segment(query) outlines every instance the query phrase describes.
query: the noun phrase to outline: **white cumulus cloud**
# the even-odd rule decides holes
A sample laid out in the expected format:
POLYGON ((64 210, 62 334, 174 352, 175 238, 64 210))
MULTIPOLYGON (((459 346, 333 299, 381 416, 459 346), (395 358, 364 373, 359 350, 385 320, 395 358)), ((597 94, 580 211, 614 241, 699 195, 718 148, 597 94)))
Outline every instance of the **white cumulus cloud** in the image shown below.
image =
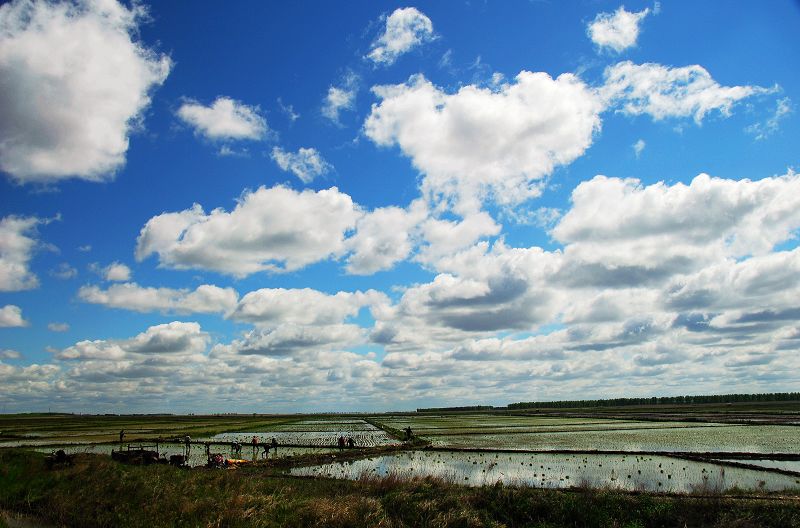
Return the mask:
POLYGON ((317 177, 325 174, 331 170, 332 166, 324 160, 316 149, 312 148, 300 148, 296 153, 288 152, 277 146, 272 149, 271 157, 278 165, 282 170, 291 172, 296 175, 299 179, 305 183, 309 183, 317 177))
POLYGON ((373 91, 381 100, 372 110, 364 125, 365 134, 379 146, 398 145, 424 175, 423 192, 458 199, 458 212, 470 212, 478 208, 480 199, 489 195, 499 204, 514 204, 541 193, 538 185, 556 166, 571 163, 590 146, 594 132, 600 128, 599 114, 604 107, 594 92, 575 75, 564 74, 554 79, 547 74, 523 71, 511 82, 492 88, 468 85, 449 95, 418 74, 404 84, 373 87, 373 91))
POLYGON ((10 349, 0 349, 0 359, 20 359, 21 355, 18 351, 10 349))
POLYGON ((754 86, 722 86, 714 80, 706 69, 698 65, 673 68, 654 63, 636 64, 629 61, 624 61, 608 67, 604 73, 605 83, 599 91, 609 106, 618 106, 620 112, 631 115, 649 114, 655 120, 677 117, 692 117, 699 124, 707 114, 715 110, 719 111, 723 116, 728 116, 734 104, 743 99, 756 94, 769 92, 765 88, 754 86))
POLYGON ((375 209, 359 219, 355 234, 346 241, 351 254, 348 258, 346 268, 349 273, 360 275, 366 275, 391 268, 394 264, 407 258, 415 247, 415 233, 419 225, 428 216, 428 210, 423 200, 416 200, 406 209, 392 206, 375 209))
POLYGON ((587 33, 592 41, 600 48, 608 48, 618 53, 626 49, 636 45, 640 30, 639 26, 642 20, 651 12, 648 8, 640 12, 627 12, 622 5, 613 13, 599 13, 596 17, 587 27, 587 33))
POLYGON ((165 81, 171 66, 171 59, 146 47, 135 39, 140 21, 146 13, 137 3, 129 9, 112 0, 81 0, 77 2, 35 2, 17 0, 0 7, 0 162, 0 168, 19 182, 42 182, 74 177, 95 181, 110 179, 115 170, 124 164, 130 134, 141 122, 143 112, 150 104, 150 91, 165 81))
POLYGON ((9 216, 0 220, 0 291, 16 291, 36 288, 39 283, 38 279, 29 267, 29 263, 37 244, 35 237, 36 226, 44 221, 35 217, 25 217, 9 216))
POLYGON ((181 269, 196 268, 213 270, 240 277, 261 271, 281 272, 295 270, 345 251, 345 236, 355 225, 362 213, 350 197, 334 187, 316 192, 312 190, 298 192, 283 186, 269 188, 262 187, 254 191, 244 193, 231 213, 219 208, 206 214, 198 203, 190 209, 175 213, 164 213, 150 219, 142 229, 137 240, 136 259, 141 260, 152 254, 158 254, 161 265, 181 269))
MULTIPOLYGON (((64 360, 87 360, 115 361, 126 360, 146 362, 145 356, 190 356, 200 354, 205 350, 209 339, 208 334, 202 331, 199 324, 195 322, 174 322, 152 326, 145 331, 130 339, 118 340, 106 340, 82 341, 57 353, 56 358, 64 360)), ((150 361, 151 366, 156 366, 158 362, 150 361)), ((163 358, 168 362, 173 360, 167 358, 163 358)))
POLYGON ((356 96, 358 91, 359 80, 359 76, 350 70, 344 77, 339 86, 329 86, 328 92, 324 100, 321 112, 323 116, 335 123, 339 124, 340 113, 345 110, 353 110, 355 107, 356 96))
POLYGON ((614 287, 660 281, 678 273, 688 273, 725 258, 738 258, 769 253, 778 244, 794 236, 800 224, 800 176, 790 171, 786 175, 755 180, 731 180, 699 175, 689 184, 678 183, 671 185, 660 183, 644 186, 637 180, 598 176, 579 185, 572 193, 573 206, 550 233, 566 246, 564 254, 568 262, 561 274, 561 279, 573 285, 593 284, 614 287))
POLYGON ((387 19, 384 32, 374 43, 367 57, 377 64, 390 65, 395 62, 398 57, 417 46, 434 38, 433 27, 431 20, 414 7, 397 8, 387 19))
POLYGON ((259 108, 251 106, 227 97, 218 97, 210 106, 206 106, 196 101, 190 100, 182 104, 177 113, 178 117, 188 124, 192 126, 197 134, 212 140, 239 140, 243 139, 256 140, 261 139, 269 130, 265 118, 259 114, 259 108))
POLYGON ((55 332, 67 332, 70 328, 69 324, 61 322, 52 322, 47 325, 48 330, 55 332))
POLYGON ((6 305, 0 309, 0 327, 6 328, 9 327, 23 327, 28 326, 29 323, 23 318, 21 308, 14 305, 6 305))
POLYGON ((102 270, 102 275, 106 281, 125 282, 130 280, 131 274, 130 268, 125 264, 118 262, 113 262, 102 270))
POLYGON ((226 313, 235 307, 238 299, 238 294, 233 288, 221 288, 217 286, 204 284, 199 286, 194 290, 182 289, 144 287, 135 283, 113 284, 105 290, 97 286, 89 285, 81 287, 78 292, 78 297, 83 301, 104 306, 141 312, 150 312, 155 311, 175 313, 226 313))
POLYGON ((362 307, 378 304, 386 301, 385 295, 374 290, 350 292, 339 292, 333 295, 308 288, 299 289, 265 288, 247 293, 240 301, 229 317, 234 320, 251 323, 261 327, 275 328, 283 324, 304 325, 335 325, 343 323, 346 318, 356 316, 362 307))

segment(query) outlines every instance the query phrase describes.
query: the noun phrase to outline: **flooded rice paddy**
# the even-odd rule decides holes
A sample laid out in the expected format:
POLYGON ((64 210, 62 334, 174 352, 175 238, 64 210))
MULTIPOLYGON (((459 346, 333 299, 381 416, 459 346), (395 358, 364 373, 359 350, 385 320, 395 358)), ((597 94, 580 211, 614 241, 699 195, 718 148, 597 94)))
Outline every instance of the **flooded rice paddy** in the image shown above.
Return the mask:
POLYGON ((784 460, 756 459, 717 459, 723 462, 729 462, 749 465, 794 472, 800 474, 800 460, 794 460, 790 461, 784 460))
POLYGON ((668 452, 680 451, 707 452, 800 453, 800 428, 789 426, 739 426, 735 425, 708 427, 699 425, 695 427, 665 427, 657 429, 626 430, 622 429, 499 434, 494 433, 480 434, 460 434, 429 437, 435 447, 513 449, 588 450, 641 451, 668 452))
POLYGON ((248 432, 228 432, 215 435, 211 440, 226 442, 236 441, 245 444, 249 444, 255 436, 260 442, 269 441, 274 437, 280 445, 313 446, 325 447, 337 445, 337 441, 340 436, 353 439, 356 447, 373 447, 395 445, 401 443, 377 427, 363 420, 332 421, 328 420, 304 420, 287 424, 276 425, 264 431, 248 432))
MULTIPOLYGON (((105 455, 111 455, 112 451, 119 450, 119 444, 86 444, 80 445, 68 444, 61 446, 50 446, 46 448, 35 448, 36 451, 49 454, 63 448, 66 454, 86 453, 105 455)), ((270 459, 291 457, 312 454, 327 454, 337 450, 329 448, 289 447, 279 447, 277 451, 270 450, 268 457, 270 459)), ((250 446, 243 447, 241 453, 235 456, 228 446, 212 445, 210 453, 219 453, 228 458, 236 458, 255 461, 260 460, 265 460, 262 449, 253 450, 250 446)), ((187 465, 192 467, 205 466, 208 460, 204 446, 194 444, 190 450, 187 465)), ((159 455, 167 459, 172 455, 185 455, 184 445, 176 443, 164 443, 158 445, 159 455)), ((146 449, 153 449, 151 446, 146 449)))
MULTIPOLYGON (((432 450, 410 451, 312 467, 295 467, 290 473, 298 475, 356 479, 365 476, 430 476, 472 486, 501 483, 551 488, 591 487, 664 492, 719 492, 734 488, 772 491, 800 489, 800 477, 778 471, 800 473, 800 460, 771 460, 763 454, 800 454, 800 428, 789 425, 736 425, 729 423, 545 416, 473 414, 421 415, 385 415, 363 418, 334 416, 258 418, 248 423, 243 417, 231 418, 226 427, 209 431, 207 423, 192 423, 192 428, 179 429, 165 422, 160 430, 173 432, 172 440, 188 433, 197 442, 216 442, 209 449, 226 457, 263 460, 262 444, 274 438, 280 446, 277 453, 271 450, 268 458, 334 453, 338 437, 352 437, 359 448, 399 446, 404 443, 380 428, 399 430, 411 427, 416 437, 430 443, 432 450), (675 453, 720 453, 699 461, 674 457, 675 453), (241 453, 235 456, 228 442, 242 443, 241 453), (260 446, 254 450, 250 443, 255 436, 260 446), (595 451, 620 452, 602 454, 595 451)), ((109 454, 120 445, 110 441, 116 435, 114 427, 98 428, 84 424, 82 428, 56 430, 42 426, 34 430, 9 430, 16 438, 4 438, 1 445, 26 445, 48 454, 62 447, 67 453, 109 454)), ((126 422, 125 431, 137 441, 154 442, 145 435, 157 433, 142 422, 126 422)), ((206 465, 206 451, 202 443, 191 445, 189 466, 206 465)), ((185 454, 183 443, 159 442, 160 455, 185 454)))
POLYGON ((491 485, 497 483, 550 488, 588 487, 643 491, 687 493, 722 492, 733 489, 768 491, 779 491, 800 488, 800 478, 764 471, 732 467, 710 462, 698 462, 663 456, 575 454, 483 453, 427 451, 409 451, 398 454, 292 469, 291 474, 301 476, 315 476, 356 480, 365 477, 385 477, 391 475, 403 478, 433 477, 456 483, 473 486, 491 485))

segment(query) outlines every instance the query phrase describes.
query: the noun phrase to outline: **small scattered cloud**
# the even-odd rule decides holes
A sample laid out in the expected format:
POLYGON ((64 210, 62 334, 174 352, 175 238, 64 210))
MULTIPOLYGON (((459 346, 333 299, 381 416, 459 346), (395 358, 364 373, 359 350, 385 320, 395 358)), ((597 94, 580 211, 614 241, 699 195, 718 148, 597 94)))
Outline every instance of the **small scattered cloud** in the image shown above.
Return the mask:
POLYGON ((337 86, 330 86, 322 107, 322 115, 336 124, 340 124, 340 113, 345 110, 351 110, 355 109, 355 103, 360 77, 350 70, 344 77, 341 83, 337 86))
POLYGON ((528 209, 518 207, 514 208, 505 208, 501 213, 501 219, 506 219, 518 225, 528 225, 540 227, 546 231, 551 230, 564 213, 561 209, 548 207, 541 207, 534 209, 528 209))
POLYGON ((19 359, 23 356, 18 351, 10 349, 0 349, 0 359, 19 359))
POLYGON ((0 291, 16 291, 32 289, 38 287, 39 281, 37 277, 29 268, 29 264, 34 252, 40 243, 36 237, 36 226, 48 221, 35 217, 8 216, 0 220, 0 291))
POLYGON ((441 57, 437 64, 440 69, 448 69, 452 68, 452 61, 453 53, 452 49, 448 49, 441 57))
POLYGON ((296 153, 288 152, 277 146, 273 148, 271 156, 281 169, 285 171, 291 172, 307 185, 317 177, 325 174, 332 170, 332 166, 324 160, 316 149, 312 148, 300 148, 296 153))
POLYGON ((646 146, 646 142, 642 139, 641 138, 635 142, 632 146, 633 149, 636 157, 638 159, 645 148, 646 146))
POLYGON ((399 56, 426 42, 434 39, 433 25, 430 19, 414 7, 397 8, 387 19, 384 32, 373 44, 367 58, 377 64, 389 66, 394 63, 399 56))
POLYGON ((587 33, 592 42, 601 49, 609 49, 619 53, 631 47, 635 46, 640 32, 640 23, 650 12, 649 7, 639 12, 627 12, 622 5, 613 13, 599 13, 587 27, 587 33))
POLYGON ((52 322, 47 325, 48 330, 55 332, 65 332, 70 329, 70 325, 66 323, 60 322, 52 322))
POLYGON ((794 110, 789 97, 785 97, 777 100, 775 112, 765 121, 752 124, 744 130, 754 136, 756 140, 763 140, 767 138, 778 131, 780 126, 780 122, 791 114, 794 110))
POLYGON ((92 250, 92 246, 87 244, 88 245, 84 245, 78 246, 77 250, 80 252, 85 253, 89 252, 92 250))
POLYGON ((15 305, 6 305, 0 309, 0 328, 19 327, 25 327, 30 324, 23 317, 21 308, 15 305))
POLYGON ((247 148, 240 148, 236 149, 226 144, 222 144, 217 154, 222 157, 245 157, 249 155, 249 152, 247 148))
POLYGON ((102 269, 102 275, 105 281, 122 282, 130 281, 131 271, 127 265, 119 262, 114 262, 102 269))
POLYGON ((302 116, 294 110, 293 105, 289 104, 285 104, 280 97, 277 100, 280 110, 285 114, 289 121, 293 123, 302 116))
POLYGON ((184 102, 177 112, 179 118, 194 128, 196 134, 211 140, 260 140, 269 132, 266 119, 260 113, 259 106, 251 106, 227 97, 219 96, 209 107, 191 99, 184 102))
POLYGON ((49 274, 54 277, 62 280, 66 280, 71 279, 76 277, 78 273, 78 270, 65 262, 61 262, 55 269, 50 270, 49 274))

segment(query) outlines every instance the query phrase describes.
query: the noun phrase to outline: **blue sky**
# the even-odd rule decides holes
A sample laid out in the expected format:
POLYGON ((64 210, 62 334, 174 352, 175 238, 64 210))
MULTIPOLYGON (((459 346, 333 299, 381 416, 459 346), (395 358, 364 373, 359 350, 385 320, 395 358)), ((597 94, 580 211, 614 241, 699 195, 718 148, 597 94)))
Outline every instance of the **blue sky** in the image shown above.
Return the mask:
POLYGON ((628 396, 797 390, 800 275, 800 178, 794 172, 798 163, 800 72, 798 3, 662 2, 371 2, 211 3, 119 4, 112 0, 72 3, 11 2, 0 7, 0 369, 2 410, 262 412, 411 409, 426 406, 628 396))

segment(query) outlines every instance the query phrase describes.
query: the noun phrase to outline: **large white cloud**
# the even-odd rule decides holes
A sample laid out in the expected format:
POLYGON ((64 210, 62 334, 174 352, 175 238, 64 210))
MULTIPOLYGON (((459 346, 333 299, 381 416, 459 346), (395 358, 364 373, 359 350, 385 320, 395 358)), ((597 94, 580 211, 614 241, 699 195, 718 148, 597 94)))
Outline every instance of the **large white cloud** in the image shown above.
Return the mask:
POLYGON ((226 313, 235 307, 238 299, 238 294, 233 288, 221 288, 217 286, 205 284, 199 286, 194 290, 182 289, 143 287, 134 283, 113 284, 105 290, 95 285, 89 285, 81 287, 78 292, 78 297, 83 301, 104 306, 141 312, 150 312, 155 311, 181 313, 226 313))
POLYGON ((172 356, 168 361, 173 361, 178 356, 195 356, 202 353, 206 349, 209 339, 208 334, 202 331, 199 324, 195 322, 173 322, 152 326, 145 331, 130 339, 83 341, 77 343, 58 352, 55 357, 65 360, 74 360, 83 359, 116 361, 124 359, 129 359, 137 361, 144 361, 146 356, 172 356))
POLYGON ((196 101, 190 100, 183 103, 177 112, 178 117, 188 124, 192 126, 197 134, 213 140, 237 140, 244 139, 257 140, 263 137, 268 131, 266 119, 259 114, 259 108, 251 106, 227 97, 218 97, 210 106, 206 106, 196 101))
POLYGON ((572 208, 551 232, 555 238, 567 245, 565 255, 578 267, 570 268, 564 279, 577 283, 591 279, 607 286, 627 282, 632 284, 664 279, 675 273, 688 273, 721 258, 765 254, 777 244, 792 237, 800 225, 800 176, 789 171, 786 175, 753 181, 715 178, 702 174, 694 178, 689 185, 678 183, 671 186, 661 183, 644 186, 637 180, 626 180, 598 176, 579 185, 572 193, 572 208))
POLYGON ((478 208, 480 199, 488 195, 499 204, 514 204, 539 194, 541 179, 549 175, 556 166, 571 163, 591 145, 593 133, 599 129, 602 104, 596 93, 573 74, 564 74, 555 79, 546 74, 523 71, 511 82, 491 88, 468 84, 453 94, 445 93, 420 75, 413 76, 406 84, 373 87, 373 91, 381 100, 372 110, 364 125, 364 133, 379 146, 398 145, 424 175, 423 192, 456 199, 459 212, 471 212, 478 208))
POLYGON ((501 226, 496 223, 488 213, 481 211, 469 214, 459 221, 429 218, 421 226, 421 232, 425 242, 421 249, 418 260, 427 264, 436 264, 440 259, 454 255, 461 250, 470 247, 481 238, 500 234, 501 226))
POLYGON ((747 311, 752 319, 757 316, 762 322, 770 320, 782 320, 794 321, 800 313, 800 248, 789 251, 776 252, 741 260, 731 258, 721 260, 694 273, 676 276, 665 286, 663 298, 667 307, 677 310, 691 312, 719 313, 729 309, 738 314, 747 311))
POLYGON ((0 168, 19 182, 50 181, 72 177, 96 181, 107 179, 124 163, 130 134, 140 123, 143 112, 150 103, 150 91, 164 81, 171 67, 170 59, 153 51, 134 39, 145 9, 137 4, 129 9, 112 0, 83 0, 76 2, 36 2, 17 0, 0 7, 0 160, 0 168))
POLYGON ((39 283, 38 279, 28 266, 37 245, 35 237, 35 227, 44 221, 35 217, 25 217, 9 216, 0 220, 0 291, 14 291, 30 289, 37 287, 39 283))
POLYGON ((389 269, 398 262, 407 258, 413 250, 415 243, 415 233, 419 225, 428 215, 427 207, 422 200, 416 200, 406 209, 394 206, 378 208, 366 214, 358 221, 355 234, 347 240, 348 249, 352 252, 347 261, 347 271, 353 274, 362 275, 372 274, 380 270, 389 269))
POLYGON ((28 326, 29 323, 23 318, 21 308, 15 305, 4 305, 0 310, 0 328, 11 327, 23 327, 28 326))
POLYGON ((255 330, 246 334, 243 339, 235 340, 231 343, 231 350, 240 355, 255 355, 273 357, 278 357, 302 355, 313 349, 338 349, 362 343, 365 339, 365 331, 357 325, 349 324, 340 324, 313 326, 306 326, 290 324, 285 324, 270 330, 255 330))
POLYGON ((277 146, 272 149, 271 157, 281 169, 293 173, 304 183, 309 183, 317 177, 327 173, 333 168, 330 164, 324 160, 318 151, 313 148, 300 148, 296 153, 288 152, 277 146))
POLYGON ((629 61, 624 61, 608 67, 604 72, 605 84, 599 90, 607 104, 619 106, 619 111, 631 115, 649 114, 655 121, 673 117, 692 117, 699 124, 707 114, 715 110, 719 111, 723 116, 729 115, 734 104, 743 99, 769 90, 755 86, 722 86, 714 80, 706 69, 698 65, 673 68, 654 63, 636 64, 629 61))
POLYGON ((628 48, 636 45, 640 29, 639 24, 651 12, 648 8, 640 12, 627 12, 622 5, 613 13, 599 13, 596 17, 587 27, 587 32, 591 40, 600 48, 608 48, 618 53, 628 48))
POLYGON ((304 325, 333 325, 343 323, 346 318, 356 316, 361 308, 386 301, 385 295, 374 290, 350 292, 339 292, 333 295, 308 288, 299 289, 265 288, 250 292, 243 296, 229 318, 239 321, 252 323, 262 327, 274 328, 283 324, 304 325))
POLYGON ((395 62, 398 57, 419 45, 434 38, 432 22, 429 18, 414 7, 397 8, 387 19, 384 32, 373 44, 367 58, 378 64, 390 65, 395 62))
POLYGON ((213 270, 240 277, 261 271, 281 272, 294 270, 343 252, 346 233, 355 227, 356 222, 362 213, 347 194, 342 193, 335 187, 317 192, 310 190, 300 192, 281 186, 245 192, 232 212, 216 209, 206 214, 198 203, 190 209, 175 213, 164 213, 150 219, 142 229, 137 241, 136 258, 141 260, 154 253, 158 254, 161 265, 180 269, 197 268, 213 270))
POLYGON ((442 272, 430 282, 411 286, 405 290, 399 302, 391 306, 377 305, 372 309, 376 322, 372 337, 375 341, 386 345, 392 350, 434 350, 476 336, 499 331, 516 330, 529 331, 552 320, 557 314, 558 306, 554 291, 549 284, 560 265, 560 255, 546 252, 538 248, 509 248, 498 241, 490 251, 487 242, 482 242, 447 258, 440 258, 435 265, 442 272))

